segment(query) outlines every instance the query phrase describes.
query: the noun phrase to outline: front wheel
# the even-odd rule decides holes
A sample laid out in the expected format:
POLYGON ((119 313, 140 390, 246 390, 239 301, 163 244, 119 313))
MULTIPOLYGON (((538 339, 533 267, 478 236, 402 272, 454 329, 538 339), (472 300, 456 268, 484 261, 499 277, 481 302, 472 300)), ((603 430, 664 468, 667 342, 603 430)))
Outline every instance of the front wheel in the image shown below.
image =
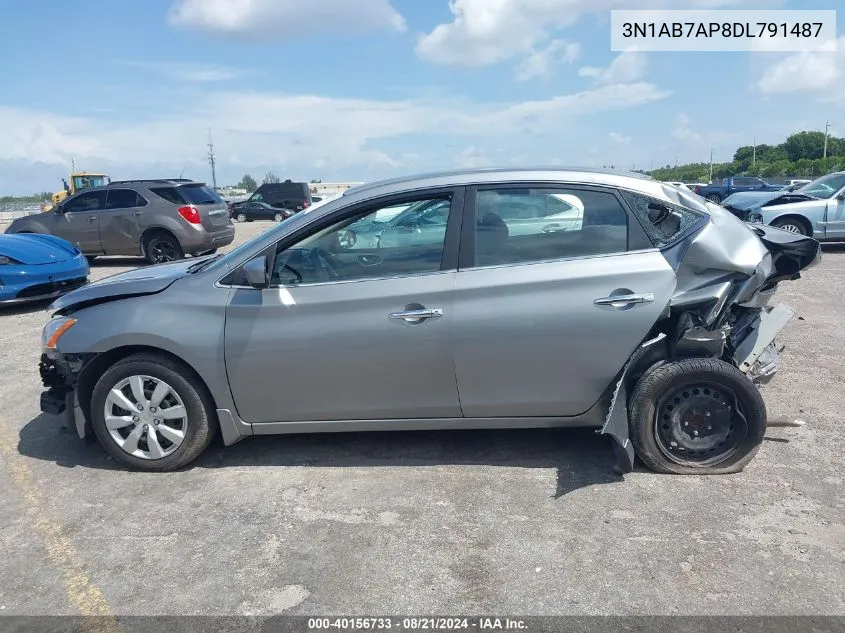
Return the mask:
POLYGON ((276 213, 274 216, 274 221, 279 222, 283 221, 285 219, 283 214, 279 213, 276 213))
POLYGON ((761 445, 766 428, 766 406, 756 386, 736 367, 720 360, 699 358, 674 361, 660 365, 645 374, 633 389, 629 409, 630 435, 637 455, 647 467, 657 472, 679 474, 721 474, 739 472, 750 462, 761 445))
POLYGON ((246 214, 242 213, 238 213, 236 216, 236 220, 240 223, 242 223, 246 222, 248 218, 247 218, 246 214))
POLYGON ((185 465, 194 460, 209 444, 216 428, 210 418, 213 408, 193 372, 171 358, 157 354, 141 353, 123 359, 108 369, 98 381, 93 391, 91 403, 91 422, 97 438, 109 454, 125 464, 139 470, 156 471, 171 470, 185 465))
POLYGON ((810 232, 805 222, 795 218, 782 218, 772 222, 771 226, 790 232, 806 236, 808 236, 810 232))

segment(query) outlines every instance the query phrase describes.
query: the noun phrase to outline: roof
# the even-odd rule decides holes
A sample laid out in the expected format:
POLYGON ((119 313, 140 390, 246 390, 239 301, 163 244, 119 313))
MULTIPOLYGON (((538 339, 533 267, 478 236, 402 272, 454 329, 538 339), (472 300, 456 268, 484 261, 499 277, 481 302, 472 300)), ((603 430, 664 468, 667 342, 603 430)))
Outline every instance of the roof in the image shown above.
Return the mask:
POLYGON ((166 178, 162 179, 152 178, 147 179, 118 180, 109 182, 105 187, 113 185, 140 184, 146 183, 165 184, 188 184, 203 185, 204 183, 191 180, 192 179, 178 178, 166 178))
POLYGON ((365 184, 350 188, 344 192, 343 197, 361 199, 413 190, 440 187, 504 183, 535 182, 595 184, 631 189, 653 194, 659 189, 660 183, 647 175, 636 172, 594 168, 570 167, 536 167, 530 168, 495 167, 491 168, 455 170, 420 174, 384 180, 365 184))

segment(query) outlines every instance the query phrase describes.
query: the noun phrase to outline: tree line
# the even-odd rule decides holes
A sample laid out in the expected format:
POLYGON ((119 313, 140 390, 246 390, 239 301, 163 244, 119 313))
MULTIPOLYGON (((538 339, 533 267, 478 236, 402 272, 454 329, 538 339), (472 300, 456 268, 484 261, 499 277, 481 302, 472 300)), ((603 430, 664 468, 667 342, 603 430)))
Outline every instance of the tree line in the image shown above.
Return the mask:
MULTIPOLYGON (((732 162, 713 163, 713 179, 719 179, 738 175, 768 178, 800 178, 813 179, 831 172, 845 169, 845 138, 828 136, 827 141, 827 155, 825 159, 825 133, 813 131, 801 131, 791 135, 783 143, 776 145, 763 144, 742 146, 735 151, 732 162)), ((710 175, 710 164, 705 162, 674 166, 668 165, 646 173, 662 181, 708 182, 710 175)))

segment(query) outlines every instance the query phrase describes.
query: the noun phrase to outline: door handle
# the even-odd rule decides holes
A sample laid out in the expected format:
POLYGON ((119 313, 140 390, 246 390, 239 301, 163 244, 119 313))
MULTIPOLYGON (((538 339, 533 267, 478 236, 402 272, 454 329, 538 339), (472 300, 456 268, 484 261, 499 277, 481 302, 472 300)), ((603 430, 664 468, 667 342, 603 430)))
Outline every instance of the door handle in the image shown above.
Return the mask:
POLYGON ((88 222, 95 222, 97 219, 97 217, 95 216, 89 216, 87 219, 88 222))
POLYGON ((426 309, 428 308, 407 306, 401 311, 391 313, 387 316, 391 319, 395 319, 402 320, 409 324, 417 324, 429 319, 439 318, 443 316, 443 310, 438 308, 426 309))
POLYGON ((594 300, 594 304, 601 306, 607 305, 616 308, 621 308, 630 307, 636 304, 651 303, 656 299, 653 293, 644 293, 642 294, 623 294, 599 298, 594 300))

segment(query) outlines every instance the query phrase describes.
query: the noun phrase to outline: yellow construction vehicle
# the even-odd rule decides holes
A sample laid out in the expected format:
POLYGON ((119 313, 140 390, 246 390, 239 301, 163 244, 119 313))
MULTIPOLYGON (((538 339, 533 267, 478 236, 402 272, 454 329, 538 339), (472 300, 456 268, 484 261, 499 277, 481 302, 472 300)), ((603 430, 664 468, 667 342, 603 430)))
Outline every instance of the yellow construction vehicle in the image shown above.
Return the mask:
POLYGON ((102 186, 109 183, 111 179, 106 175, 101 173, 87 172, 83 171, 70 173, 67 180, 63 179, 64 189, 53 194, 50 207, 44 210, 48 211, 68 197, 73 195, 80 191, 88 188, 102 186))

